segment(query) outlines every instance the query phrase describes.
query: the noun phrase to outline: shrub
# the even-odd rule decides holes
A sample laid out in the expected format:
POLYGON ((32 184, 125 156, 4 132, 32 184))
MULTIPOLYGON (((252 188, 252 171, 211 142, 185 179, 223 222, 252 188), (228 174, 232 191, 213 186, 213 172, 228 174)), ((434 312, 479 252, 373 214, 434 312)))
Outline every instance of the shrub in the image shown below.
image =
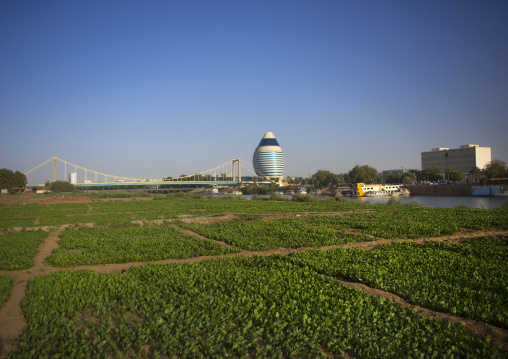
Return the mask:
POLYGON ((303 195, 301 194, 297 194, 293 196, 292 201, 301 202, 313 202, 317 201, 317 199, 308 194, 303 195))
POLYGON ((50 190, 53 192, 58 192, 56 193, 63 192, 72 192, 76 190, 73 184, 70 183, 65 181, 54 181, 56 182, 52 182, 50 186, 50 190))

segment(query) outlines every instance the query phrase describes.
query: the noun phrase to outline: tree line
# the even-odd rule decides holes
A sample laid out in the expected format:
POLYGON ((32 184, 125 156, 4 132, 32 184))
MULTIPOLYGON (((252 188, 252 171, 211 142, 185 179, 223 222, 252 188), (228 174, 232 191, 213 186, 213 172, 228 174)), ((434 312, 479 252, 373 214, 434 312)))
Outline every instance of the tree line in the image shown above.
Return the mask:
MULTIPOLYGON (((401 173, 390 172, 385 174, 380 175, 376 169, 367 165, 357 165, 347 173, 335 174, 327 170, 319 170, 308 179, 305 182, 318 187, 335 186, 340 184, 361 183, 409 184, 416 182, 435 182, 443 180, 457 182, 464 180, 464 176, 461 170, 451 167, 444 171, 439 167, 431 167, 423 169, 420 171, 412 170, 401 173)), ((480 181, 484 183, 494 178, 508 178, 508 170, 505 163, 500 160, 495 159, 490 162, 482 169, 476 167, 469 171, 470 175, 467 180, 471 182, 480 181)))
MULTIPOLYGON (((440 167, 431 167, 423 169, 420 171, 409 171, 401 173, 394 173, 392 172, 380 175, 376 169, 367 165, 355 165, 348 173, 335 174, 327 170, 319 170, 310 177, 304 180, 304 182, 319 187, 336 186, 341 184, 358 183, 378 183, 380 182, 388 184, 409 184, 416 181, 421 182, 433 182, 444 180, 457 182, 463 180, 463 175, 462 171, 450 167, 444 172, 440 167)), ((508 178, 508 169, 504 161, 496 159, 491 161, 482 169, 476 167, 469 171, 470 175, 467 180, 475 182, 478 181, 485 183, 489 180, 496 178, 508 178)), ((11 193, 17 189, 25 189, 27 184, 27 179, 26 175, 20 172, 2 168, 0 171, 0 189, 8 189, 11 193)), ((46 185, 50 190, 58 192, 74 191, 74 186, 68 182, 62 181, 57 181, 50 184, 48 180, 46 185)), ((210 180, 210 177, 199 174, 188 176, 182 174, 179 178, 190 181, 193 180, 210 180)), ((166 180, 172 180, 172 177, 167 177, 166 180)))
POLYGON ((14 171, 4 168, 0 169, 0 188, 10 190, 8 191, 12 193, 15 189, 24 189, 27 184, 27 180, 26 175, 18 171, 14 171))

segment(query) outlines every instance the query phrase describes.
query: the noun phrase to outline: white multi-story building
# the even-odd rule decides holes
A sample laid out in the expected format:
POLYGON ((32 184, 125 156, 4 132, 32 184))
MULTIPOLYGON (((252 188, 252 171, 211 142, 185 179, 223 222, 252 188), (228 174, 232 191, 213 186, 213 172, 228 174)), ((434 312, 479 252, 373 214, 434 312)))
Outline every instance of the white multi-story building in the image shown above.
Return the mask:
POLYGON ((466 177, 470 176, 470 171, 476 167, 482 169, 491 161, 491 147, 480 147, 479 145, 471 144, 467 145, 463 145, 456 149, 442 148, 434 148, 430 151, 421 153, 421 159, 422 169, 433 167, 440 167, 444 172, 451 168, 461 170, 466 177))

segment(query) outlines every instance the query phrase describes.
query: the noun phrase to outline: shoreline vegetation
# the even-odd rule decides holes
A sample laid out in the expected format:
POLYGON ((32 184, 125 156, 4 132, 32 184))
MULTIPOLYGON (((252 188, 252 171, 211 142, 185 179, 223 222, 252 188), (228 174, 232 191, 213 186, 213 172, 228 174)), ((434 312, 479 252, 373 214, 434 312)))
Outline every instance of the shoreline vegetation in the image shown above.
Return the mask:
POLYGON ((94 196, 26 196, 0 205, 0 358, 59 357, 172 357, 201 358, 222 356, 241 357, 437 357, 503 358, 508 354, 508 214, 508 209, 428 208, 417 205, 403 205, 395 198, 387 204, 358 203, 334 198, 327 200, 280 200, 273 198, 242 200, 235 196, 207 198, 194 194, 128 196, 124 193, 98 194, 94 196))

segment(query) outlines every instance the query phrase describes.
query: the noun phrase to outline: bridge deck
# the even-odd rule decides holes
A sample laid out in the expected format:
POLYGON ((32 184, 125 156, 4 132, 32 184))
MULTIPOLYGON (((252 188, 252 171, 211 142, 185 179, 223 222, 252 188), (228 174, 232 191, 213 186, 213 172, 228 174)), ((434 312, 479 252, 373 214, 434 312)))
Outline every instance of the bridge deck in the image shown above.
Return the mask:
POLYGON ((158 186, 162 185, 166 186, 189 185, 237 185, 241 182, 235 181, 150 181, 146 182, 110 182, 88 183, 83 183, 73 184, 76 188, 99 187, 107 187, 116 186, 120 187, 131 186, 158 186))

